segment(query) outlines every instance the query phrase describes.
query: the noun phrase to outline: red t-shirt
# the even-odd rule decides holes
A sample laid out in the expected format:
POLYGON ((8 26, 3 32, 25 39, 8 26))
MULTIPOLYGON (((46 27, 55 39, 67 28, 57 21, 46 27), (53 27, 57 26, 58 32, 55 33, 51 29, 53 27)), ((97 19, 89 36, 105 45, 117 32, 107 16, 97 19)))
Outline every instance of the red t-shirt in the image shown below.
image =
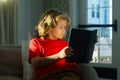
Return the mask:
MULTIPOLYGON (((38 38, 34 38, 32 39, 31 40, 29 46, 29 63, 31 63, 31 59, 34 57, 44 57, 52 55, 57 53, 61 50, 68 45, 68 42, 61 40, 53 40, 45 39, 47 40, 42 40, 38 38)), ((42 68, 38 68, 34 70, 35 74, 37 77, 38 78, 40 78, 47 73, 53 72, 58 70, 69 69, 74 68, 73 64, 71 63, 67 63, 66 64, 65 59, 61 59, 63 60, 60 60, 52 64, 41 69, 42 68)))

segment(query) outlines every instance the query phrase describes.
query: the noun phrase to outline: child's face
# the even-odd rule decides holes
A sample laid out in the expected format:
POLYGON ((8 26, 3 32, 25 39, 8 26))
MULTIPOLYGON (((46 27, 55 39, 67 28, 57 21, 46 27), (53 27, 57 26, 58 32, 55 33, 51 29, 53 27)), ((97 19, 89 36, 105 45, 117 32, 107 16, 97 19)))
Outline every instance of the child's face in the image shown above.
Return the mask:
POLYGON ((53 40, 62 39, 65 37, 66 33, 67 24, 68 24, 67 20, 64 20, 60 19, 59 21, 58 19, 57 25, 54 29, 53 27, 48 34, 48 38, 53 40))

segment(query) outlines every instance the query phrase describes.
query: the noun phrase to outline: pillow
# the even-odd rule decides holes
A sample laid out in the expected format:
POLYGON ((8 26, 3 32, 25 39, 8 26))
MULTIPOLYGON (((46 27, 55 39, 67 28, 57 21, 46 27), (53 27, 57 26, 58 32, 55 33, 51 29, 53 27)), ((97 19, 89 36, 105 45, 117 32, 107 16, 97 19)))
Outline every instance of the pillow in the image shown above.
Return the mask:
POLYGON ((28 62, 28 55, 29 51, 28 53, 29 44, 29 40, 27 41, 23 41, 22 44, 22 56, 23 70, 23 80, 31 80, 32 76, 33 71, 32 73, 31 63, 30 65, 28 62))

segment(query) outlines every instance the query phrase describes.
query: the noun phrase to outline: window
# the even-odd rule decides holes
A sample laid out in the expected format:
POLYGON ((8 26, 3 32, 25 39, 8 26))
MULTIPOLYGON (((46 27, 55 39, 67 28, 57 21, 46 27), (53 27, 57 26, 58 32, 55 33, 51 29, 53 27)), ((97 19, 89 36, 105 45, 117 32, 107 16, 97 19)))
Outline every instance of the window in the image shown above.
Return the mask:
POLYGON ((92 18, 96 17, 95 16, 94 8, 94 4, 92 4, 92 18))
MULTIPOLYGON (((112 24, 112 0, 88 0, 87 13, 87 23, 90 24, 112 24), (94 18, 93 15, 93 9, 94 11, 94 18), (94 8, 93 6, 94 4, 94 8)), ((98 29, 98 34, 97 32, 98 40, 98 41, 95 46, 95 50, 94 50, 92 62, 95 63, 112 63, 112 29, 109 27, 106 27, 102 28, 95 28, 98 29)))
POLYGON ((100 12, 99 8, 99 5, 97 5, 97 10, 96 15, 98 19, 100 17, 99 10, 100 12))

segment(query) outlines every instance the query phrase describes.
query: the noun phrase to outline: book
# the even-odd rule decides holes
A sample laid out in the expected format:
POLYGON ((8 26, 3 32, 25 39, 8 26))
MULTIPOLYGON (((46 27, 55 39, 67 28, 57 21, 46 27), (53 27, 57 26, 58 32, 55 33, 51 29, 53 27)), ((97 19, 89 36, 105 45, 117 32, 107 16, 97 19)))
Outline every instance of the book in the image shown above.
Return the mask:
POLYGON ((75 51, 73 51, 73 55, 71 57, 67 57, 66 60, 66 62, 81 63, 89 63, 92 59, 94 48, 96 42, 95 42, 97 35, 97 30, 85 30, 76 28, 72 28, 71 31, 69 38, 69 47, 73 47, 71 48, 75 51))

